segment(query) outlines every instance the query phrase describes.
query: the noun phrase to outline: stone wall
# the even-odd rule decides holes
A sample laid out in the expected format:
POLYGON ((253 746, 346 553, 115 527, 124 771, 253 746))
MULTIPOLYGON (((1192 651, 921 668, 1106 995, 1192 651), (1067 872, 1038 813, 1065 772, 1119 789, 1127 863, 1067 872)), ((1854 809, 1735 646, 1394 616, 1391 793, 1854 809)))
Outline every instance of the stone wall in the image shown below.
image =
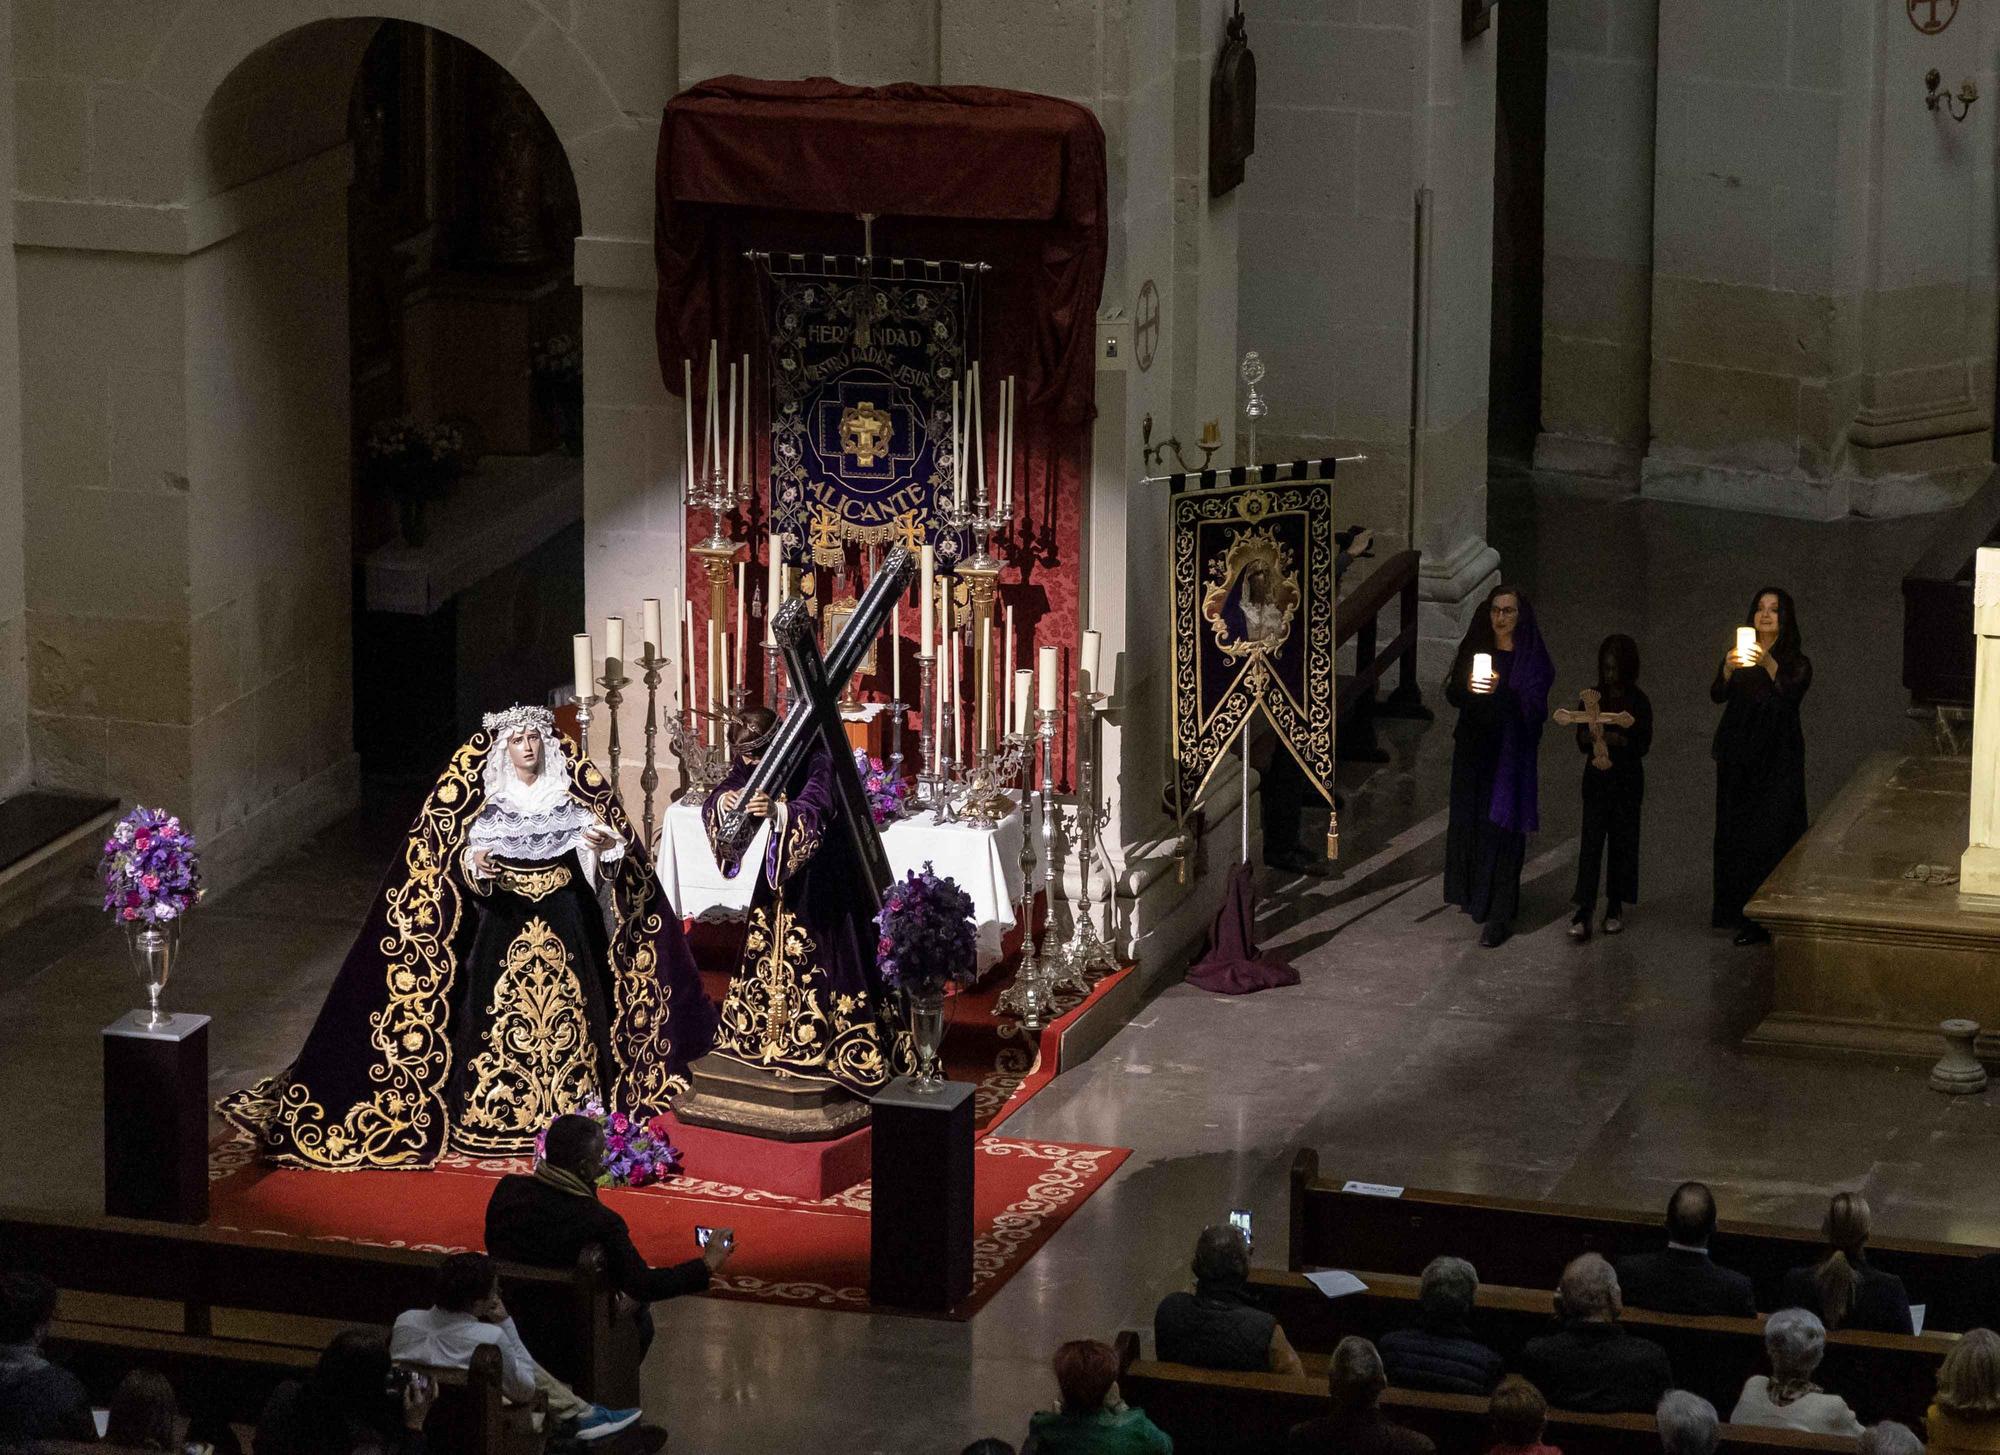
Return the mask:
MULTIPOLYGON (((27 787, 33 777, 27 735, 27 683, 24 506, 20 460, 20 394, 17 279, 14 263, 12 214, 0 218, 0 797, 27 787)), ((11 193, 14 170, 14 108, 0 99, 0 197, 11 193)), ((13 79, 12 0, 0 0, 0 97, 11 91, 13 79)))
POLYGON ((1549 6, 1542 413, 1535 463, 1540 467, 1635 481, 1647 446, 1652 292, 1656 35, 1660 0, 1552 0, 1549 6))
POLYGON ((1241 343, 1266 358, 1271 411, 1260 446, 1264 459, 1365 452, 1367 461, 1341 468, 1341 515, 1376 527, 1383 549, 1398 549, 1413 540, 1425 550, 1425 638, 1434 645, 1457 638, 1466 600, 1477 595, 1498 563, 1485 538, 1486 411, 1493 170, 1494 33, 1465 42, 1457 0, 1281 0, 1251 30, 1261 72, 1258 145, 1243 192, 1240 253, 1241 343), (1419 192, 1428 192, 1430 209, 1422 388, 1413 387, 1419 192))

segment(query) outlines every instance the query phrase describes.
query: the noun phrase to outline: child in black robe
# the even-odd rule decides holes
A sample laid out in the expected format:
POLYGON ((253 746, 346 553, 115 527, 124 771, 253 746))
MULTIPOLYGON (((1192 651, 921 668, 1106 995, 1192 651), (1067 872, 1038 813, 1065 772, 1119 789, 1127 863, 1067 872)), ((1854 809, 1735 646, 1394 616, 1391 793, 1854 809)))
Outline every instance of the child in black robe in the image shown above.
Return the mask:
POLYGON ((1606 725, 1602 728, 1604 755, 1600 761, 1595 733, 1587 723, 1575 727, 1578 746, 1584 756, 1582 787, 1582 832, 1570 938, 1579 942, 1589 938, 1603 865, 1606 910, 1603 927, 1607 935, 1622 932, 1622 909, 1638 899, 1638 854, 1644 783, 1643 760, 1652 738, 1653 716, 1649 698, 1638 685, 1639 655, 1631 637, 1614 633, 1601 644, 1598 657, 1597 708, 1602 715, 1629 713, 1634 721, 1629 728, 1606 725))

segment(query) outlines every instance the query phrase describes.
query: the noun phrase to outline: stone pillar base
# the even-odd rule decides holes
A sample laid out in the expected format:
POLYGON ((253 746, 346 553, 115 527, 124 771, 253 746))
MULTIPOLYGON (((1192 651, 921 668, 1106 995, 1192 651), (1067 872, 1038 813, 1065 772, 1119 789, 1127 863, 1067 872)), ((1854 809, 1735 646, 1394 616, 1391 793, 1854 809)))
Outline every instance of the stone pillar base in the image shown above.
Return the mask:
POLYGON ((1449 669, 1459 643, 1488 592, 1500 581, 1500 554, 1480 536, 1470 536, 1445 555, 1424 552, 1419 585, 1419 673, 1427 683, 1449 669))

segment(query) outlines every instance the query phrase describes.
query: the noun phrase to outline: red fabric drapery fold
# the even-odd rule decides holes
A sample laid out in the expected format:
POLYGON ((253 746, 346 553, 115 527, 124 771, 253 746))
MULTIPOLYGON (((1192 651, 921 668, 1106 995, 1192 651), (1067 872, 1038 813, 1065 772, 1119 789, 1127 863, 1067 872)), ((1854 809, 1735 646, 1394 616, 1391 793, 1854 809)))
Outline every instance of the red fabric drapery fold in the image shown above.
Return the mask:
POLYGON ((999 378, 1016 375, 1020 395, 1016 491, 1029 531, 1011 547, 1001 598, 1016 607, 1016 665, 1032 665, 1036 643, 1071 646, 1078 637, 1079 527, 1094 404, 1095 324, 1108 243, 1104 137, 1090 111, 1066 100, 981 87, 851 86, 831 80, 772 81, 730 76, 703 82, 671 100, 663 117, 657 163, 658 350, 665 387, 679 394, 683 358, 695 360, 698 389, 710 339, 718 339, 725 360, 750 352, 760 391, 753 409, 764 454, 764 325, 758 273, 745 251, 858 253, 863 234, 855 213, 872 212, 877 256, 986 262, 979 355, 989 387, 988 451, 995 439, 991 409, 999 378))

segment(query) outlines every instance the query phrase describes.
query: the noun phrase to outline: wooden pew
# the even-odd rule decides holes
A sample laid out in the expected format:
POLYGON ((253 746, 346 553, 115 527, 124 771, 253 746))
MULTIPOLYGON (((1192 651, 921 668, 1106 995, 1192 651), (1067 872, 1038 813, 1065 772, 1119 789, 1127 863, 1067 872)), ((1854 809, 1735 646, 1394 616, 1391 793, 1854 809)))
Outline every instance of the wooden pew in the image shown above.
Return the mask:
MULTIPOLYGON (((1365 1267, 1415 1275, 1434 1257, 1448 1253, 1473 1261, 1482 1279, 1519 1286, 1553 1286, 1567 1261, 1589 1250, 1611 1259, 1664 1247, 1663 1209, 1655 1213, 1408 1188, 1397 1198, 1342 1191, 1343 1178, 1321 1176, 1316 1151, 1302 1149, 1292 1167, 1289 1267, 1365 1267)), ((2000 1316, 2000 1312, 1971 1308, 1963 1294, 1965 1275, 1976 1261, 2000 1251, 1987 1246, 1876 1237, 1867 1248, 1871 1264, 1905 1279, 1912 1302, 1927 1304, 1926 1329, 1961 1330, 2000 1316)), ((1718 1263, 1751 1276, 1760 1310, 1776 1309, 1780 1282, 1786 1270, 1817 1261, 1826 1251, 1818 1230, 1722 1220, 1710 1245, 1718 1263)))
MULTIPOLYGON (((1955 1342, 1954 1335, 1897 1336, 1839 1330, 1829 1336, 1817 1383, 1847 1399, 1864 1423, 1891 1417, 1918 1428, 1934 1392, 1938 1367, 1955 1342)), ((1302 1274, 1275 1270, 1252 1270, 1251 1297, 1278 1317, 1289 1341, 1302 1352, 1330 1352, 1342 1337, 1354 1335, 1374 1340, 1417 1322, 1419 1278, 1407 1275, 1357 1272, 1368 1291, 1327 1300, 1302 1274)), ((1666 1349, 1678 1386, 1702 1395, 1727 1415, 1749 1376, 1767 1371, 1761 1319, 1677 1316, 1628 1309, 1621 1322, 1632 1333, 1652 1340, 1666 1349)), ((1481 1283, 1471 1323, 1473 1333, 1515 1367, 1527 1341, 1556 1328, 1551 1291, 1481 1283)))
MULTIPOLYGON (((1279 1455, 1291 1425, 1328 1413, 1329 1405, 1324 1379, 1201 1370, 1187 1365, 1137 1360, 1138 1335, 1128 1331, 1118 1337, 1121 1395, 1173 1438, 1176 1455, 1279 1455)), ((1388 1418, 1430 1436, 1442 1455, 1479 1455, 1491 1447, 1486 1399, 1389 1389, 1381 1404, 1388 1418)), ((1651 1415, 1601 1415, 1551 1410, 1545 1439, 1568 1455, 1660 1455, 1659 1435, 1651 1415)), ((1721 1428, 1720 1455, 1805 1455, 1820 1452, 1852 1455, 1852 1440, 1724 1424, 1721 1428)))
MULTIPOLYGON (((236 1411, 258 1386, 267 1389, 300 1368, 309 1368, 334 1331, 351 1325, 386 1327, 404 1310, 428 1305, 443 1254, 227 1231, 90 1215, 0 1209, 0 1268, 39 1271, 60 1289, 63 1346, 89 1365, 88 1345, 102 1345, 107 1367, 126 1348, 145 1353, 147 1359, 123 1359, 120 1370, 139 1362, 205 1370, 236 1411)), ((591 1248, 572 1271, 501 1263, 503 1294, 525 1341, 551 1372, 597 1402, 626 1407, 638 1405, 638 1343, 632 1319, 618 1317, 601 1250, 591 1248)))

